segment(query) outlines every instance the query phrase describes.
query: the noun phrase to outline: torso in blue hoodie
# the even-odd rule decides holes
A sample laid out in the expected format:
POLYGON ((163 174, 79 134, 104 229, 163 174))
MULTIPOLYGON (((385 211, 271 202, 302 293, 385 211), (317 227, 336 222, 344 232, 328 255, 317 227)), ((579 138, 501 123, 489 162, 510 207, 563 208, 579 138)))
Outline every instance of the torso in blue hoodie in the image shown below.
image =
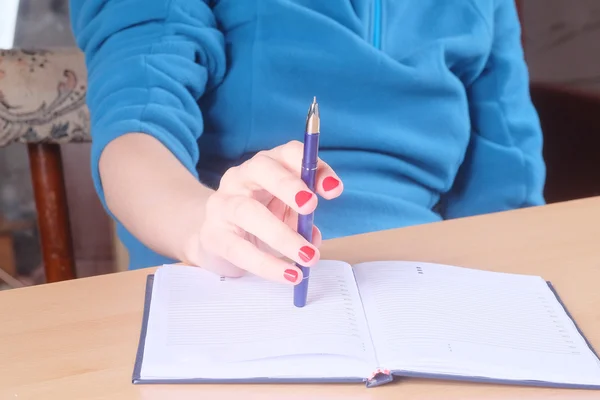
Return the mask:
MULTIPOLYGON (((101 151, 108 142, 127 132, 144 132, 159 138, 203 183, 215 187, 226 169, 251 157, 255 153, 302 137, 307 107, 314 95, 318 98, 322 117, 320 156, 330 164, 344 181, 345 191, 339 199, 321 202, 314 218, 326 238, 432 222, 439 220, 542 204, 545 170, 541 152, 542 137, 537 116, 529 98, 527 71, 520 44, 520 28, 513 0, 149 0, 72 0, 72 22, 77 41, 86 55, 89 78, 88 104, 92 115, 93 175, 100 198, 104 201, 97 163, 101 151)), ((169 261, 150 251, 121 227, 120 235, 129 251, 132 269, 169 261)))

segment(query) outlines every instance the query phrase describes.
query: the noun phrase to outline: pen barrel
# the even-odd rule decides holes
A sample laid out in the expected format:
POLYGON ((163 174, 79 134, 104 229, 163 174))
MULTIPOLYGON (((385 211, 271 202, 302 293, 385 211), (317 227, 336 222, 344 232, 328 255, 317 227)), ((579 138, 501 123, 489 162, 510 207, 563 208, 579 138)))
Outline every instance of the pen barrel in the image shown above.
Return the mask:
POLYGON ((304 146, 302 164, 302 178, 304 182, 308 185, 311 190, 314 190, 314 178, 316 171, 318 158, 319 142, 320 135, 317 133, 310 134, 306 133, 304 140, 304 146), (312 178, 308 173, 311 171, 313 171, 312 178))
MULTIPOLYGON (((311 191, 315 191, 318 154, 319 140, 319 134, 305 134, 304 152, 303 156, 301 172, 301 178, 311 191)), ((307 215, 299 215, 298 224, 298 233, 304 237, 307 241, 312 242, 312 231, 314 214, 312 213, 307 215)))
MULTIPOLYGON (((301 178, 311 191, 315 192, 318 154, 319 140, 319 134, 309 134, 305 134, 304 151, 301 169, 301 178)), ((305 267, 301 265, 296 264, 301 270, 303 274, 303 281, 294 287, 294 303, 296 307, 303 307, 306 301, 308 288, 308 280, 310 272, 310 268, 305 267)), ((307 214, 298 216, 298 233, 309 242, 312 242, 312 233, 313 229, 314 213, 307 214)))

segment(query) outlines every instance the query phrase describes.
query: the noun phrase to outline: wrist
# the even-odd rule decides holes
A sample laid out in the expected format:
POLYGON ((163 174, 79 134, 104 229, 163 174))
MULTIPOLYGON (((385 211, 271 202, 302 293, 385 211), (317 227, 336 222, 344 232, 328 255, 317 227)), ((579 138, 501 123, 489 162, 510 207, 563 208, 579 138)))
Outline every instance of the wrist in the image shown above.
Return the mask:
POLYGON ((210 197, 215 191, 202 185, 198 184, 199 187, 196 187, 183 197, 180 202, 173 206, 175 208, 173 218, 174 222, 173 227, 176 227, 176 232, 172 232, 172 238, 169 256, 185 263, 190 263, 190 259, 196 259, 200 256, 194 253, 201 251, 200 246, 200 232, 206 218, 206 205, 210 197))
POLYGON ((166 257, 179 259, 183 256, 182 247, 195 230, 199 230, 204 218, 206 201, 213 191, 199 183, 192 173, 186 169, 172 153, 157 140, 145 134, 127 134, 115 140, 108 145, 101 156, 99 165, 107 206, 128 231, 147 247, 166 257))

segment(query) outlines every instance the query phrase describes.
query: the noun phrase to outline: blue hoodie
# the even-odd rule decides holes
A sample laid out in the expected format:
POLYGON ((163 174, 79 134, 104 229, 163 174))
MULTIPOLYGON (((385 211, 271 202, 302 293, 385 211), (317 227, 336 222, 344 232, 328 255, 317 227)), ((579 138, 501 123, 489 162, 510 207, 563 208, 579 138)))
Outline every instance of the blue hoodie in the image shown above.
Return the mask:
MULTIPOLYGON (((340 199, 320 202, 315 217, 324 239, 542 204, 545 170, 539 121, 529 96, 528 74, 520 42, 520 28, 514 0, 72 0, 71 17, 75 37, 86 58, 89 79, 88 103, 92 118, 92 156, 93 178, 102 203, 104 198, 98 171, 98 158, 106 144, 127 132, 144 132, 157 138, 206 185, 216 187, 223 172, 263 149, 269 149, 294 139, 301 140, 308 105, 315 95, 319 101, 322 118, 320 156, 333 167, 346 184, 340 199)), ((132 269, 173 261, 150 251, 119 224, 119 235, 129 251, 132 269)))

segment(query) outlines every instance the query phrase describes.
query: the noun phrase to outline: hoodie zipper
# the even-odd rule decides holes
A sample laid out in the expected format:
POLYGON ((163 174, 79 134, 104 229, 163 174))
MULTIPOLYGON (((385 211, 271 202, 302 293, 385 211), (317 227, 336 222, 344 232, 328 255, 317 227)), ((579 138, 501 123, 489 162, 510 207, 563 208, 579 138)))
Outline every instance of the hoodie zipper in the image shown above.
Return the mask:
POLYGON ((374 0, 373 6, 372 21, 372 45, 378 49, 381 49, 381 25, 382 15, 381 17, 382 9, 382 0, 374 0))

